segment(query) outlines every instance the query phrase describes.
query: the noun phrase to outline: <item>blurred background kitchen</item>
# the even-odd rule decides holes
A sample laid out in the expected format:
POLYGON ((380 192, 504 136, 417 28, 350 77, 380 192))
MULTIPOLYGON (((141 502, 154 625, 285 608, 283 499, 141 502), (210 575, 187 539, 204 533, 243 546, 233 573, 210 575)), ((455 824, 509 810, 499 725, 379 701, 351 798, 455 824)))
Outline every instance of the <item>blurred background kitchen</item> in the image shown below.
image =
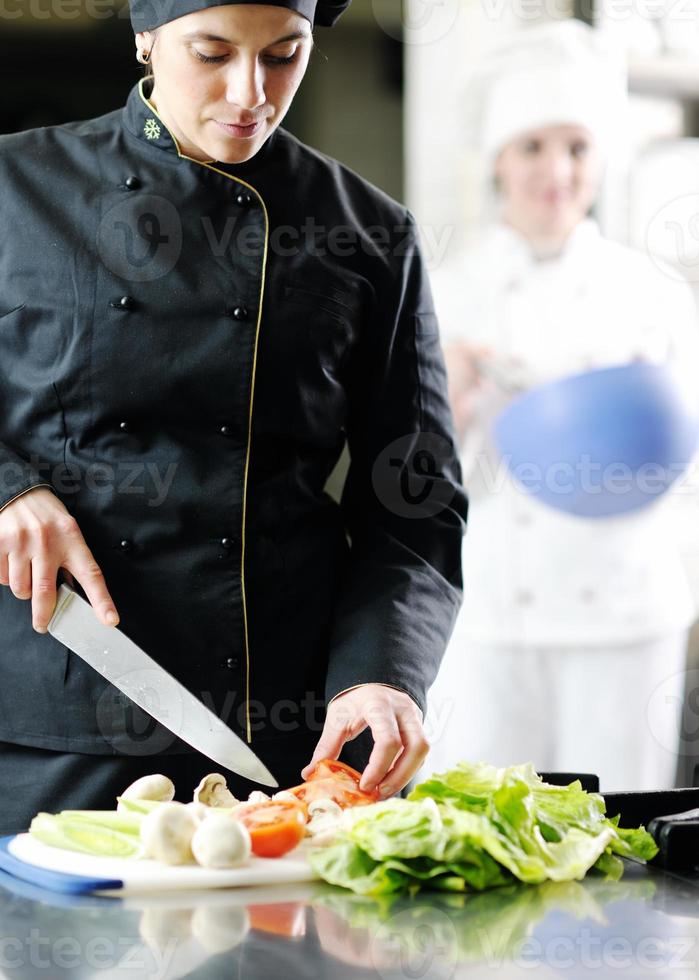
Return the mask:
MULTIPOLYGON (((699 0, 404 0, 354 0, 339 29, 316 32, 316 49, 307 75, 284 125, 304 141, 336 157, 409 206, 421 225, 425 258, 435 275, 459 250, 477 241, 489 215, 481 160, 469 142, 464 109, 469 70, 498 38, 516 31, 525 32, 550 21, 577 18, 613 39, 619 62, 614 66, 624 92, 623 122, 609 151, 593 215, 605 237, 637 248, 672 269, 678 280, 687 282, 699 303, 699 0)), ((133 37, 125 0, 0 0, 0 133, 99 115, 121 106, 141 71, 133 56, 133 37)), ((693 626, 688 646, 685 702, 677 770, 677 784, 689 785, 699 754, 699 627, 693 626)), ((680 522, 682 551, 695 599, 699 607, 699 497, 690 480, 673 501, 680 522)), ((340 465, 328 489, 338 493, 345 468, 340 465)), ((594 704, 594 690, 580 693, 594 704)))

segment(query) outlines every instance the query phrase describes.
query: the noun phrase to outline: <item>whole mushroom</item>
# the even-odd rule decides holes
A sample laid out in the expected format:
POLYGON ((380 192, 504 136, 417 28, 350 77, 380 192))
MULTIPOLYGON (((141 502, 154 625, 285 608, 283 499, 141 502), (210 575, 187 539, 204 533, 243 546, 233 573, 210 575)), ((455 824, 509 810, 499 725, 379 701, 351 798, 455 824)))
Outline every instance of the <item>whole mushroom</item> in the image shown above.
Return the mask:
POLYGON ((201 823, 213 810, 209 807, 196 801, 192 801, 184 805, 195 816, 197 823, 201 823))
POLYGON ((191 850, 197 862, 206 868, 230 868, 238 866, 247 861, 251 853, 251 841, 250 834, 246 826, 228 814, 212 812, 199 824, 192 839, 191 850))
POLYGON ((206 951, 212 954, 218 954, 234 948, 244 940, 250 928, 250 919, 248 909, 244 906, 214 906, 200 905, 195 909, 192 919, 192 933, 206 951))
MULTIPOLYGON (((127 787, 121 794, 121 799, 132 800, 144 800, 154 802, 169 802, 173 800, 175 795, 175 787, 173 781, 163 774, 152 774, 138 779, 127 787)), ((120 801, 117 806, 118 812, 126 809, 120 801)))
POLYGON ((154 907, 144 909, 139 922, 139 933, 152 950, 165 954, 172 946, 174 941, 179 945, 191 935, 192 929, 191 925, 193 911, 191 907, 171 908, 162 908, 154 907))
POLYGON ((140 835, 145 850, 146 856, 170 865, 179 865, 193 862, 191 843, 198 824, 195 814, 184 804, 172 801, 165 803, 145 816, 141 825, 140 835))

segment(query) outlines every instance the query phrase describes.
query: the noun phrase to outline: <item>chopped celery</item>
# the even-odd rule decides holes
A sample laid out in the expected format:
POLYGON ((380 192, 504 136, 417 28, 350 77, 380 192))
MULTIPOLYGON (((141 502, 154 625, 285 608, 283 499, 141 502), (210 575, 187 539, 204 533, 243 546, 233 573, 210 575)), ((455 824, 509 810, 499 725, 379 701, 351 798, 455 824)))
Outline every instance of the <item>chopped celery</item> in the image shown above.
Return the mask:
POLYGON ((119 796, 117 800, 121 807, 131 812, 143 815, 147 814, 154 809, 163 805, 163 801, 156 801, 141 799, 131 799, 119 796))
MULTIPOLYGON (((125 833, 99 822, 99 811, 93 811, 97 819, 93 822, 83 816, 71 817, 69 812, 55 815, 47 813, 40 813, 31 821, 30 834, 47 845, 99 856, 128 858, 141 856, 143 849, 139 837, 132 833, 125 833)), ((90 811, 81 811, 84 815, 90 811)))
POLYGON ((111 810, 64 810, 58 815, 62 818, 68 818, 72 820, 85 821, 124 833, 139 836, 141 824, 143 819, 143 814, 111 810))

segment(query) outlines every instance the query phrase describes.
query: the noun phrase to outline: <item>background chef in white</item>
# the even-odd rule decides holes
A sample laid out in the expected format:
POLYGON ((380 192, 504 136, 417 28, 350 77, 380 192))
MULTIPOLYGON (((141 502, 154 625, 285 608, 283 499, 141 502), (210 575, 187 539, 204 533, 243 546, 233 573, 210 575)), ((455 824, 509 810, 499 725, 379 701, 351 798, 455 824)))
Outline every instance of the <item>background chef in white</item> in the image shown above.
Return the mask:
POLYGON ((465 602, 429 702, 427 734, 433 745, 420 776, 469 758, 503 765, 530 760, 541 770, 598 772, 603 790, 654 789, 673 786, 687 636, 696 610, 678 550, 671 497, 633 514, 596 520, 571 516, 545 506, 518 488, 496 456, 489 435, 493 420, 512 396, 503 380, 532 385, 596 367, 625 364, 636 359, 677 364, 699 378, 699 327, 690 288, 664 273, 643 254, 602 237, 588 213, 595 200, 609 140, 620 119, 621 104, 613 97, 614 84, 598 35, 581 22, 569 21, 523 31, 493 52, 472 95, 482 105, 481 144, 497 188, 498 215, 476 246, 433 273, 433 288, 445 346, 453 411, 462 442, 464 477, 472 505, 463 549, 465 602))

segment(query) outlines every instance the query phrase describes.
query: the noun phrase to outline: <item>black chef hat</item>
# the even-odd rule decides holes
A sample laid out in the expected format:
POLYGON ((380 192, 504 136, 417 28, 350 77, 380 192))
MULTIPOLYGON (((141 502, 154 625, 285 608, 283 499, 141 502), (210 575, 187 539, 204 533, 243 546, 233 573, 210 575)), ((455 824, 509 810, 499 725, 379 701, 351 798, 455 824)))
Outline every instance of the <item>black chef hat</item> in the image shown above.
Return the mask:
POLYGON ((131 0, 130 7, 132 25, 135 32, 151 30, 185 15, 201 9, 233 3, 271 4, 294 10, 306 18, 315 26, 332 27, 352 0, 131 0))

